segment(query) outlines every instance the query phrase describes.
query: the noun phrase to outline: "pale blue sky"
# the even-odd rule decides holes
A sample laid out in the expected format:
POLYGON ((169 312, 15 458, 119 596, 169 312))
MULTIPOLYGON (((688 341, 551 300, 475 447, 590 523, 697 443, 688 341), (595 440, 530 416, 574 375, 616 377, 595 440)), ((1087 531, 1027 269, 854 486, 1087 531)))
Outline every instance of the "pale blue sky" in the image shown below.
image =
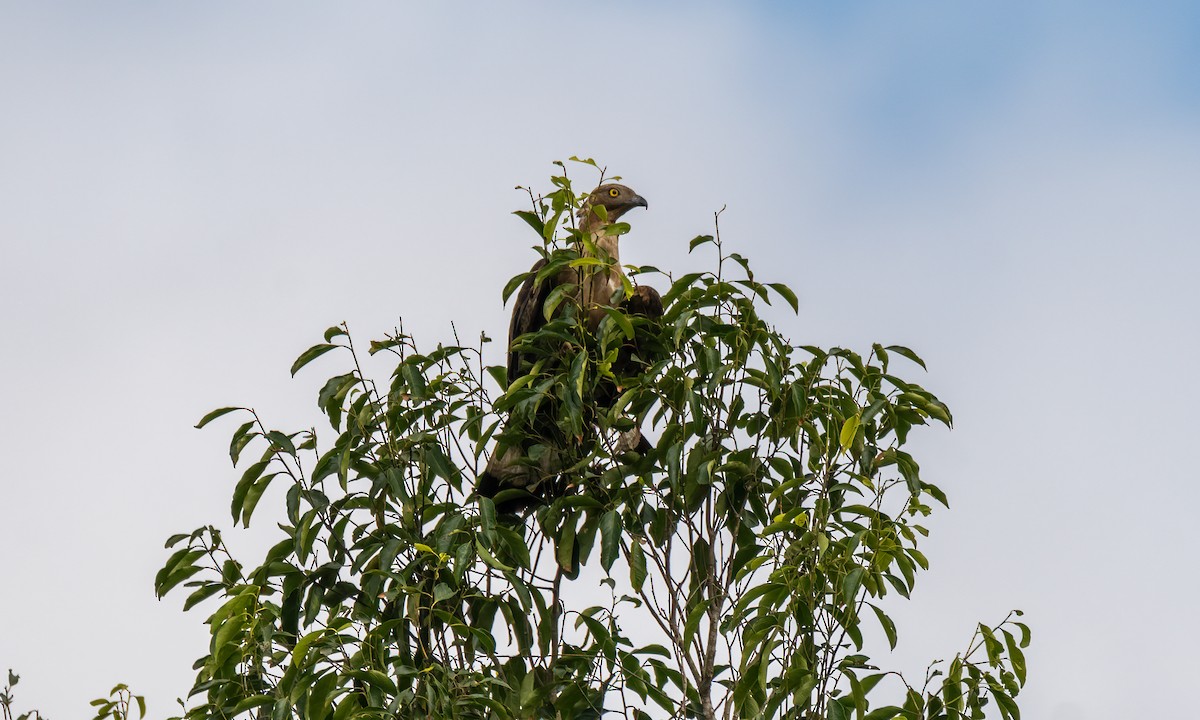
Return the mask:
MULTIPOLYGON (((190 429, 208 408, 249 403, 281 426, 313 425, 319 370, 290 380, 286 367, 326 326, 347 319, 362 338, 380 336, 402 316, 424 342, 446 339, 452 319, 465 334, 504 334, 503 281, 530 264, 528 231, 507 212, 522 205, 514 184, 543 184, 554 160, 577 154, 600 158, 650 200, 622 249, 625 261, 687 268, 686 244, 723 204, 722 234, 768 277, 790 283, 801 296, 800 318, 778 318, 797 342, 862 346, 875 340, 914 346, 931 366, 925 382, 953 407, 957 429, 920 438, 923 470, 950 494, 953 510, 935 518, 925 551, 934 565, 907 606, 896 606, 902 645, 888 662, 913 670, 959 649, 974 624, 1021 606, 1034 630, 1024 716, 1060 720, 1188 716, 1185 693, 1200 673, 1194 508, 1199 500, 1194 434, 1200 220, 1200 13, 1193 3, 940 3, 554 4, 256 3, 0 2, 0 326, 5 337, 0 370, 9 392, 0 408, 1 665, 23 673, 19 698, 57 718, 81 716, 88 700, 121 680, 146 693, 158 718, 191 684, 190 664, 208 644, 200 613, 180 614, 180 597, 156 602, 150 586, 168 534, 226 520, 232 482, 224 431, 190 429)), ((268 529, 232 536, 248 550, 273 539, 268 529)))

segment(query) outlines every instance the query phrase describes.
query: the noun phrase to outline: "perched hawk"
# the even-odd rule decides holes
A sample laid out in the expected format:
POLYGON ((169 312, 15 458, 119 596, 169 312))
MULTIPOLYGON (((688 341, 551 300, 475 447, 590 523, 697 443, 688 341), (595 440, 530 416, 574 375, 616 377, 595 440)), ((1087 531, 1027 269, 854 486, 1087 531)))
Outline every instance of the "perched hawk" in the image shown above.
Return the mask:
MULTIPOLYGON (((647 207, 646 200, 625 185, 610 183, 599 186, 589 196, 579 214, 580 235, 591 240, 591 247, 584 243, 580 253, 585 256, 598 255, 613 262, 609 266, 568 268, 539 282, 536 275, 548 264, 546 259, 537 261, 518 293, 510 323, 507 380, 510 385, 525 374, 536 359, 514 348, 514 341, 523 335, 537 331, 546 324, 544 306, 554 289, 563 285, 574 285, 573 298, 585 316, 587 329, 595 334, 615 298, 627 314, 658 318, 664 313, 659 292, 647 286, 636 286, 631 296, 623 300, 624 277, 619 260, 619 234, 609 234, 608 228, 634 207, 647 207)), ((492 499, 504 490, 518 490, 496 505, 501 512, 515 512, 563 493, 566 486, 559 476, 563 463, 557 452, 546 451, 536 463, 527 458, 532 440, 524 444, 498 447, 478 479, 477 492, 492 499)), ((631 343, 623 347, 613 369, 617 376, 635 374, 636 347, 631 343)), ((636 429, 621 438, 622 449, 649 450, 649 444, 636 429)), ((610 406, 617 396, 617 388, 613 387, 589 400, 599 406, 610 406)), ((529 428, 536 437, 539 429, 529 428)))

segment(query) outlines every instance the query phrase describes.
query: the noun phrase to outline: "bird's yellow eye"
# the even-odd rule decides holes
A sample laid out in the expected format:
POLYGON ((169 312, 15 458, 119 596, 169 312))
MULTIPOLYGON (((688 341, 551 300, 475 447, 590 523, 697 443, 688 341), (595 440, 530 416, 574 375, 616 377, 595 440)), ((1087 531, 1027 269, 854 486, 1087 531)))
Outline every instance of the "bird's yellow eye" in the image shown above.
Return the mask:
POLYGON ((614 198, 618 196, 619 194, 619 190, 615 188, 613 188, 609 190, 609 195, 614 198))

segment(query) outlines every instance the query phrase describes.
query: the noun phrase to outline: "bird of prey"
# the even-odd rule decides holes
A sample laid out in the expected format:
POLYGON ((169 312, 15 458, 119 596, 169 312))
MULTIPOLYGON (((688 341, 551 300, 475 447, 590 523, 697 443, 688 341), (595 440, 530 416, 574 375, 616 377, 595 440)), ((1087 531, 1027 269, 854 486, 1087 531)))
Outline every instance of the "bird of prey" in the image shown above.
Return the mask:
MULTIPOLYGON (((627 186, 608 182, 596 188, 588 197, 578 215, 581 256, 601 257, 606 263, 568 267, 539 281, 538 274, 549 262, 544 257, 535 264, 518 293, 510 323, 507 380, 509 385, 524 375, 537 358, 514 347, 519 337, 537 331, 547 324, 544 306, 556 288, 567 285, 589 333, 596 333, 608 310, 619 305, 627 314, 658 318, 664 313, 659 292, 647 286, 636 286, 630 298, 624 296, 625 280, 619 260, 619 234, 610 231, 613 224, 633 208, 648 207, 646 200, 627 186)), ((533 437, 506 446, 503 440, 493 453, 484 472, 479 475, 476 491, 482 496, 492 498, 507 490, 504 499, 498 499, 497 509, 502 512, 515 512, 562 494, 567 487, 560 476, 565 460, 552 448, 543 448, 536 461, 528 456, 537 436, 554 435, 548 427, 527 427, 533 437)), ((645 365, 634 343, 625 343, 612 369, 617 377, 635 374, 645 365)), ((620 438, 619 449, 649 450, 649 444, 636 428, 620 438)), ((589 399, 599 406, 611 406, 618 394, 615 385, 589 399)), ((533 424, 547 426, 553 423, 552 417, 533 424)), ((555 313, 561 314, 567 303, 561 303, 555 313)))

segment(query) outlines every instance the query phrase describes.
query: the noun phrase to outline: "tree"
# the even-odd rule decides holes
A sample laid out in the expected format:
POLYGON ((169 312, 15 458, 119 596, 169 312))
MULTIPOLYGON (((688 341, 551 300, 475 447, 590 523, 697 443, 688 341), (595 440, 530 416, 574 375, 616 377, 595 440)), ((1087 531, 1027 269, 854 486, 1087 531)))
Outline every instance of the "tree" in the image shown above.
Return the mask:
MULTIPOLYGON (((388 378, 373 379, 346 325, 333 327, 292 365, 292 375, 324 354, 339 353, 343 369, 323 383, 317 397, 332 432, 275 430, 253 409, 225 407, 205 415, 198 428, 226 415, 241 417, 229 447, 235 466, 254 450, 232 493, 232 519, 248 527, 269 485, 284 485, 281 540, 253 564, 235 560, 215 525, 168 539, 174 550, 155 580, 158 595, 186 586, 185 610, 214 598, 209 651, 198 660, 193 705, 183 717, 332 718, 595 718, 614 713, 634 718, 975 718, 994 708, 1003 718, 1020 718, 1014 699, 1024 681, 1028 628, 1011 615, 994 628, 980 624, 966 650, 932 666, 920 685, 874 666, 865 651, 864 628, 875 623, 894 647, 898 631, 884 610, 887 596, 907 598, 927 561, 918 548, 923 518, 948 501, 904 448, 911 431, 932 422, 951 426, 950 411, 934 394, 898 374, 899 367, 925 364, 907 347, 873 345, 867 353, 794 345, 760 316, 762 306, 781 299, 797 311, 796 295, 783 284, 758 281, 745 257, 726 250, 717 226, 713 235, 693 239, 688 250, 711 253, 713 270, 676 277, 649 267, 627 267, 628 276, 665 275, 664 316, 652 324, 614 309, 593 334, 571 305, 521 342, 522 349, 545 359, 505 388, 504 369, 483 364, 485 335, 469 346, 458 339, 424 351, 402 329, 368 346, 367 355, 391 358, 388 378), (472 496, 473 483, 506 420, 547 410, 571 445, 560 480, 568 491, 518 517, 498 515, 491 500, 472 496), (663 349, 637 378, 623 378, 613 401, 612 361, 633 341, 663 349), (614 438, 639 424, 658 439, 645 455, 617 452, 614 438)), ((583 198, 560 163, 551 190, 522 212, 550 266, 595 267, 598 259, 581 256, 572 219, 583 198)))
MULTIPOLYGON (((146 712, 146 704, 143 696, 136 695, 122 682, 112 688, 108 697, 97 698, 90 702, 96 713, 93 720, 133 720, 132 710, 136 704, 138 712, 138 720, 144 719, 146 712)), ((14 702, 13 688, 19 683, 20 676, 9 668, 4 690, 0 692, 0 720, 32 720, 47 720, 46 716, 36 709, 21 713, 16 713, 13 708, 14 702)))

